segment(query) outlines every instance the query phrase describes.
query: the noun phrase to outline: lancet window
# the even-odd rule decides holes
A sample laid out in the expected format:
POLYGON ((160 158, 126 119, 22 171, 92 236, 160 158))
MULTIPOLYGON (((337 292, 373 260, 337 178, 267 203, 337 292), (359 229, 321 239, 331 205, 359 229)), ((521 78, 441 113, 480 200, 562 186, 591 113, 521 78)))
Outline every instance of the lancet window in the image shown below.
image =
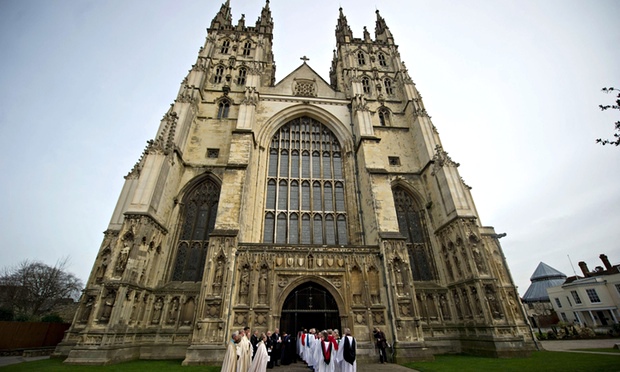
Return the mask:
POLYGON ((389 110, 385 108, 381 108, 378 110, 378 114, 380 125, 383 126, 390 126, 390 117, 389 110))
POLYGON ((218 107, 218 119, 227 118, 228 118, 230 107, 230 101, 227 99, 223 99, 219 102, 218 107))
POLYGON ((394 200, 399 227, 401 234, 406 237, 410 263, 413 279, 417 281, 425 281, 434 280, 436 277, 434 266, 431 261, 431 256, 430 244, 428 241, 428 234, 424 216, 424 211, 410 194, 401 187, 397 187, 393 189, 394 200))
POLYGON ((263 241, 267 243, 286 244, 299 244, 342 245, 348 243, 348 232, 342 156, 340 143, 328 127, 314 119, 304 116, 290 121, 278 129, 270 144, 267 174, 263 241))
POLYGON ((228 53, 230 46, 230 40, 224 40, 221 47, 220 52, 223 54, 228 54, 228 53))
POLYGON ((370 85, 370 79, 367 77, 362 77, 361 81, 362 83, 362 87, 363 93, 368 94, 370 94, 371 90, 370 85))
POLYGON ((220 192, 220 186, 212 180, 208 179, 196 186, 183 198, 182 209, 181 229, 178 242, 176 246, 177 251, 172 276, 172 281, 181 281, 198 282, 202 280, 203 273, 209 242, 209 236, 214 229, 220 192))
POLYGON ((251 52, 251 48, 252 46, 251 42, 247 41, 248 42, 245 42, 243 49, 243 55, 245 56, 249 56, 251 52))
POLYGON ((214 80, 214 84, 215 82, 217 84, 222 82, 222 80, 224 72, 224 67, 220 65, 218 65, 215 70, 214 80))
POLYGON ((242 67, 243 68, 239 68, 238 72, 237 83, 239 85, 244 85, 246 82, 247 69, 242 67))
POLYGON ((357 56, 358 60, 358 64, 361 66, 365 65, 366 64, 365 60, 365 56, 363 52, 358 52, 357 56))
POLYGON ((386 94, 389 95, 393 95, 394 92, 391 79, 387 78, 385 78, 384 81, 384 85, 386 94))
POLYGON ((387 66, 386 60, 384 54, 380 53, 379 53, 377 57, 378 61, 380 66, 385 67, 387 66))

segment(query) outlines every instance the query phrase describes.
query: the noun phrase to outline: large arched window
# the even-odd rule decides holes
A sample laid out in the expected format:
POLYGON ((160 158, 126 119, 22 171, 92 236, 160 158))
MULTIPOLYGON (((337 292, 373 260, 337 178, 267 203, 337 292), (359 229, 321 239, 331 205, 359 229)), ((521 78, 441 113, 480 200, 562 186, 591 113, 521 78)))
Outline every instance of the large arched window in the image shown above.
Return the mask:
POLYGON ((182 212, 181 230, 177 247, 177 251, 172 278, 173 281, 185 281, 196 282, 201 281, 209 243, 209 235, 213 231, 215 223, 220 192, 220 186, 212 180, 207 179, 196 186, 185 196, 182 205, 182 212))
POLYGON ((424 218, 424 211, 409 193, 400 187, 396 187, 393 192, 400 233, 407 238, 407 242, 410 264, 412 271, 413 279, 417 281, 427 281, 436 279, 435 271, 431 261, 430 245, 428 241, 427 229, 424 218))
POLYGON ((348 244, 346 204, 344 189, 345 185, 340 144, 330 129, 318 121, 308 117, 300 117, 285 124, 275 134, 271 141, 269 152, 267 172, 263 239, 265 243, 290 244, 348 244))

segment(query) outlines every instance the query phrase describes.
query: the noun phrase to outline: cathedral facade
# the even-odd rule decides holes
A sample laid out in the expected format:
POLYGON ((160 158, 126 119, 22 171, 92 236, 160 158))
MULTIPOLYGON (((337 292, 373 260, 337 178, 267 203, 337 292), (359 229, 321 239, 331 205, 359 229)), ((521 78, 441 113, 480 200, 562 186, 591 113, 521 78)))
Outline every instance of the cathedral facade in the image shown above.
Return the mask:
POLYGON ((246 25, 244 16, 235 25, 228 0, 209 25, 206 41, 156 134, 128 175, 99 251, 74 320, 56 354, 75 364, 105 364, 134 359, 184 358, 184 365, 221 363, 230 333, 246 326, 262 331, 278 329, 294 334, 301 328, 350 328, 357 339, 359 359, 376 357, 372 332, 376 326, 386 333, 398 361, 432 359, 435 353, 460 352, 502 357, 527 354, 535 346, 495 230, 480 225, 470 190, 459 175, 458 166, 443 149, 438 134, 402 61, 390 30, 377 10, 374 39, 365 28, 361 39, 354 37, 341 8, 335 31, 337 44, 327 83, 303 60, 301 66, 276 83, 272 41, 273 22, 268 0, 255 24, 246 25))

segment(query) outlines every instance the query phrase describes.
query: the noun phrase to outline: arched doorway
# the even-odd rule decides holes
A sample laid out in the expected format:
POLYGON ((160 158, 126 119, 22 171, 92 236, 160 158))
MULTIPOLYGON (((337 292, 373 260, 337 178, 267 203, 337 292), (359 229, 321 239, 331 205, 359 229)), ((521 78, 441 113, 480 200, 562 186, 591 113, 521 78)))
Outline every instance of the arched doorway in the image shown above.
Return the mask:
POLYGON ((280 325, 281 330, 294 335, 298 331, 303 328, 309 329, 314 328, 319 330, 330 329, 341 329, 340 316, 337 303, 333 296, 321 285, 314 282, 307 282, 300 285, 289 294, 283 304, 280 325))

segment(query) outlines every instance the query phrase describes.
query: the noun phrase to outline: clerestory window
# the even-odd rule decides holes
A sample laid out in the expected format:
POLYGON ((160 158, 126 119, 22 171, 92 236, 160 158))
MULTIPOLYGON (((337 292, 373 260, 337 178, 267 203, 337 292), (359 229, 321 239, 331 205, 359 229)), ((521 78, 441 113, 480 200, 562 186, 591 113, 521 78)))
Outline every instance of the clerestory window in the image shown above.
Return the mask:
POLYGON ((343 245, 348 243, 348 233, 343 165, 340 143, 328 127, 316 120, 308 117, 302 117, 292 120, 279 128, 271 141, 268 160, 263 239, 264 243, 291 244, 343 245))

